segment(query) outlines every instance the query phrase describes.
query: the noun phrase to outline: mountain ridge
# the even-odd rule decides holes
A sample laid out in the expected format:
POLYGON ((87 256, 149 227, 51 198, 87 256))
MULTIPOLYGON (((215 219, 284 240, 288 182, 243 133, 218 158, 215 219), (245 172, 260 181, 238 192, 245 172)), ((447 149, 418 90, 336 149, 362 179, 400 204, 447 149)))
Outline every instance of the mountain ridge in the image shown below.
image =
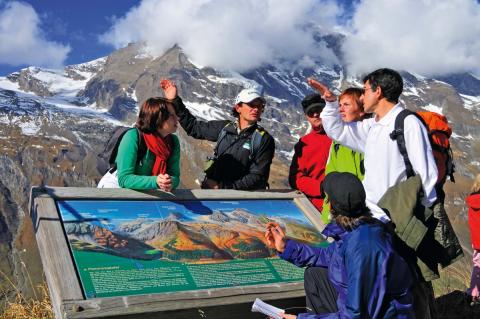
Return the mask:
MULTIPOLYGON (((264 87, 268 104, 261 123, 275 138, 277 149, 270 181, 271 188, 288 188, 286 174, 294 145, 308 128, 299 104, 301 97, 312 92, 305 82, 306 77, 312 76, 336 87, 337 91, 347 86, 359 83, 359 79, 347 76, 343 65, 330 66, 317 63, 313 68, 286 70, 280 66, 268 65, 242 74, 195 65, 177 45, 156 58, 145 54, 141 44, 132 44, 105 57, 59 70, 52 70, 30 67, 0 78, 0 147, 3 151, 0 157, 0 176, 3 188, 8 191, 0 195, 0 224, 10 232, 7 256, 9 265, 14 263, 10 255, 23 248, 14 246, 14 238, 21 232, 23 217, 27 211, 28 192, 32 185, 73 186, 94 187, 100 175, 96 167, 96 156, 102 149, 115 125, 131 125, 135 120, 139 102, 150 96, 162 95, 157 83, 162 78, 171 78, 177 85, 181 96, 190 110, 205 120, 222 117, 229 118, 236 94, 245 86, 258 85, 264 87)), ((449 214, 465 248, 469 249, 463 198, 468 191, 469 181, 479 169, 480 147, 480 81, 469 73, 436 78, 429 78, 402 71, 405 82, 405 89, 401 99, 409 108, 442 111, 449 119, 454 129, 452 144, 457 164, 457 184, 447 183, 447 204, 449 214)), ((181 143, 182 187, 196 188, 195 179, 201 178, 203 161, 212 151, 213 143, 195 140, 179 129, 178 133, 181 143)), ((331 46, 337 45, 338 37, 331 37, 331 46)), ((7 273, 13 273, 12 266, 3 266, 7 273)), ((18 269, 23 267, 17 263, 13 268, 18 269)))

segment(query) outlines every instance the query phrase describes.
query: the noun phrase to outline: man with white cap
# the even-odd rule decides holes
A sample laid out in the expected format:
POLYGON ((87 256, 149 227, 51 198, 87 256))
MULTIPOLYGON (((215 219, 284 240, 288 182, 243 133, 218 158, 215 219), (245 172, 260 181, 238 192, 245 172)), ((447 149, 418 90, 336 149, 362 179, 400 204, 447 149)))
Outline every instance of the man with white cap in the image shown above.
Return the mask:
POLYGON ((264 109, 266 101, 259 90, 255 88, 248 88, 241 91, 236 98, 232 113, 238 119, 234 121, 224 120, 201 121, 195 118, 187 109, 178 95, 175 84, 168 80, 162 80, 160 85, 163 90, 166 98, 171 100, 174 106, 181 125, 188 135, 198 139, 202 139, 217 142, 213 157, 210 157, 205 166, 205 178, 202 184, 202 188, 213 189, 226 189, 249 190, 263 189, 267 188, 270 169, 275 149, 274 138, 257 123, 260 119, 264 109))

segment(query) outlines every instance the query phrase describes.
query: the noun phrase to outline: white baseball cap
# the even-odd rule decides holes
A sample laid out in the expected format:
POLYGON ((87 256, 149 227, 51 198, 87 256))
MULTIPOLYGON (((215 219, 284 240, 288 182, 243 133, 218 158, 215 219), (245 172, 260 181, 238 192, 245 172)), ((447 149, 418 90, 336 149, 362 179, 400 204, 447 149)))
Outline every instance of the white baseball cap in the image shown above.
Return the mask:
POLYGON ((246 88, 241 91, 237 96, 235 102, 235 104, 244 103, 249 103, 258 98, 259 98, 265 103, 266 101, 259 89, 255 88, 246 88))

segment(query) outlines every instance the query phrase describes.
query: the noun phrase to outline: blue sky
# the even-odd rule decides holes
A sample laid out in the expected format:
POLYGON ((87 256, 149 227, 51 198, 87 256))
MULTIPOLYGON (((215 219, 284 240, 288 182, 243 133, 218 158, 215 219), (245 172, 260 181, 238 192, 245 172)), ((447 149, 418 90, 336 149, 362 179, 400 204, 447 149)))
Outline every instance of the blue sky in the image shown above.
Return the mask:
POLYGON ((175 44, 179 44, 190 59, 200 65, 243 72, 275 61, 294 61, 295 66, 312 66, 312 61, 319 58, 327 64, 339 62, 326 44, 313 41, 312 28, 305 27, 314 24, 322 33, 341 32, 346 36, 341 49, 349 70, 358 75, 379 67, 388 67, 415 72, 426 76, 471 71, 480 76, 480 7, 479 0, 398 0, 394 1, 374 0, 143 0, 0 0, 0 75, 4 75, 30 65, 53 68, 60 68, 66 65, 86 62, 107 55, 131 42, 144 42, 147 52, 154 56, 160 55, 175 44))
POLYGON ((72 50, 67 59, 66 65, 91 60, 110 53, 113 50, 111 45, 102 44, 98 39, 99 35, 105 33, 111 26, 115 18, 123 15, 133 6, 139 3, 139 1, 131 0, 86 0, 76 1, 54 0, 29 0, 25 2, 33 6, 38 14, 42 17, 43 22, 42 26, 50 39, 72 46, 72 50))
POLYGON ((95 201, 68 200, 70 201, 59 201, 58 206, 64 221, 72 221, 84 218, 89 219, 94 223, 99 222, 95 219, 102 219, 110 224, 119 224, 139 218, 155 219, 168 217, 169 213, 176 212, 182 213, 185 217, 193 219, 197 218, 198 214, 203 215, 207 215, 216 210, 229 212, 237 208, 243 208, 255 214, 265 214, 271 217, 279 216, 283 217, 287 216, 294 219, 307 221, 308 220, 292 200, 282 200, 258 201, 254 200, 232 201, 180 201, 176 202, 170 201, 95 201))
MULTIPOLYGON (((20 2, 32 6, 40 19, 39 26, 47 40, 70 46, 70 50, 64 63, 67 65, 85 62, 107 55, 113 51, 113 46, 99 41, 99 36, 109 30, 115 19, 125 14, 131 8, 141 2, 137 0, 48 0, 29 0, 20 2)), ((0 75, 4 75, 18 70, 31 64, 21 64, 9 65, 5 63, 0 63, 0 75)), ((0 8, 4 9, 6 5, 12 1, 0 1, 0 8)))

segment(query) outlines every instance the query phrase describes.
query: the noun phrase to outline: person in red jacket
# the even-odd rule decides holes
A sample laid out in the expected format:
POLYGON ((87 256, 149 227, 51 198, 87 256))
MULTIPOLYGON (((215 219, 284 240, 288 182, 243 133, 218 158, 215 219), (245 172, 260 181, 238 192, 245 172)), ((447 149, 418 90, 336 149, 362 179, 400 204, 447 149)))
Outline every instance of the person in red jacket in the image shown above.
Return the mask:
POLYGON ((325 167, 327 162, 332 141, 326 134, 323 128, 320 114, 326 104, 319 94, 311 94, 304 98, 301 103, 307 120, 311 126, 311 132, 301 137, 299 141, 294 148, 294 155, 290 166, 289 175, 289 183, 291 187, 304 193, 320 213, 322 211, 324 195, 321 190, 321 184, 325 177, 325 167))
POLYGON ((468 292, 471 294, 473 302, 480 302, 480 174, 478 174, 473 185, 471 189, 471 193, 466 199, 467 204, 468 208, 468 219, 471 236, 472 245, 473 249, 473 267, 470 287, 468 292))

